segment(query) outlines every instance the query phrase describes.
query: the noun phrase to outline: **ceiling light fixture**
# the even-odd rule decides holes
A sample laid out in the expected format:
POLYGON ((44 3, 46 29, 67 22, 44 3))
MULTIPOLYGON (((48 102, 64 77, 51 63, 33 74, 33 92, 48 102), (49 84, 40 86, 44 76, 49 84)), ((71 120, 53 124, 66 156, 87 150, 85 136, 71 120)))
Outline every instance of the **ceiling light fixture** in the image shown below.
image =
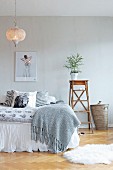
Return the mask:
POLYGON ((26 36, 26 34, 24 30, 19 28, 17 25, 16 16, 16 0, 15 1, 15 9, 14 24, 14 28, 11 28, 7 30, 6 35, 6 36, 9 41, 13 41, 13 43, 15 44, 15 48, 16 46, 19 42, 24 40, 26 36))

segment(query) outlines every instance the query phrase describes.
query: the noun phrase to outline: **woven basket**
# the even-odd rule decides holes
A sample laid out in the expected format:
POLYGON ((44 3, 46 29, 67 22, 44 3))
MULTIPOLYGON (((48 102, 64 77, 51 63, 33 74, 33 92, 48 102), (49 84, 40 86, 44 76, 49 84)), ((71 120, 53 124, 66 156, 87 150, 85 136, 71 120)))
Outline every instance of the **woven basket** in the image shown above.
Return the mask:
POLYGON ((107 130, 108 128, 108 106, 110 105, 106 104, 100 104, 100 103, 96 105, 90 105, 91 110, 93 119, 95 124, 96 129, 99 130, 107 130))

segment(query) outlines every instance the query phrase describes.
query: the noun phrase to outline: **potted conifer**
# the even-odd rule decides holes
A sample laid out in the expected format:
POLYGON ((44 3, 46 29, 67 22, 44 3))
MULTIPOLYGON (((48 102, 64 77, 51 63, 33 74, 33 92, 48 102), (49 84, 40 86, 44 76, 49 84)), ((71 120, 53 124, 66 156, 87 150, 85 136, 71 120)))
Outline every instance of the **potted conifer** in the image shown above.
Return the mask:
POLYGON ((81 73, 80 69, 80 65, 82 65, 83 57, 79 54, 77 52, 77 55, 72 55, 68 57, 67 58, 66 63, 68 63, 63 66, 69 69, 70 69, 71 80, 77 80, 78 74, 80 71, 81 73))

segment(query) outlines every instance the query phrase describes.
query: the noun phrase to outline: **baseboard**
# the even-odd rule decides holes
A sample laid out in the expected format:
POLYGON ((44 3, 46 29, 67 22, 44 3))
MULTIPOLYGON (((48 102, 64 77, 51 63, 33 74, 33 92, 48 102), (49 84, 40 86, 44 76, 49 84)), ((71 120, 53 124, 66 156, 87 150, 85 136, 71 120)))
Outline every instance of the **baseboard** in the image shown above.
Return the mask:
MULTIPOLYGON (((88 125, 81 124, 80 127, 81 128, 88 128, 88 125)), ((113 127, 113 124, 108 124, 109 129, 110 128, 113 127)), ((95 128, 95 125, 93 123, 93 128, 95 128)))
POLYGON ((108 124, 108 127, 113 127, 113 124, 108 124))
MULTIPOLYGON (((88 125, 81 124, 79 128, 88 128, 88 125)), ((93 126, 94 128, 94 125, 93 126)))

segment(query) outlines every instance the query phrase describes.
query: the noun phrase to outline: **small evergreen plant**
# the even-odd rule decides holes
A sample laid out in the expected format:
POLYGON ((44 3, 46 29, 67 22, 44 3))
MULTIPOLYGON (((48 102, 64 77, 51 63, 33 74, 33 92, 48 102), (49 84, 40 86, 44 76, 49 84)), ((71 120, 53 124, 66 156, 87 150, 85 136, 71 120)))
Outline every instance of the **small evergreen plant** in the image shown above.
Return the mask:
POLYGON ((66 63, 68 63, 63 66, 67 68, 70 69, 70 73, 76 73, 81 72, 79 68, 79 66, 83 64, 83 57, 79 54, 77 52, 77 55, 74 55, 67 57, 66 63))

